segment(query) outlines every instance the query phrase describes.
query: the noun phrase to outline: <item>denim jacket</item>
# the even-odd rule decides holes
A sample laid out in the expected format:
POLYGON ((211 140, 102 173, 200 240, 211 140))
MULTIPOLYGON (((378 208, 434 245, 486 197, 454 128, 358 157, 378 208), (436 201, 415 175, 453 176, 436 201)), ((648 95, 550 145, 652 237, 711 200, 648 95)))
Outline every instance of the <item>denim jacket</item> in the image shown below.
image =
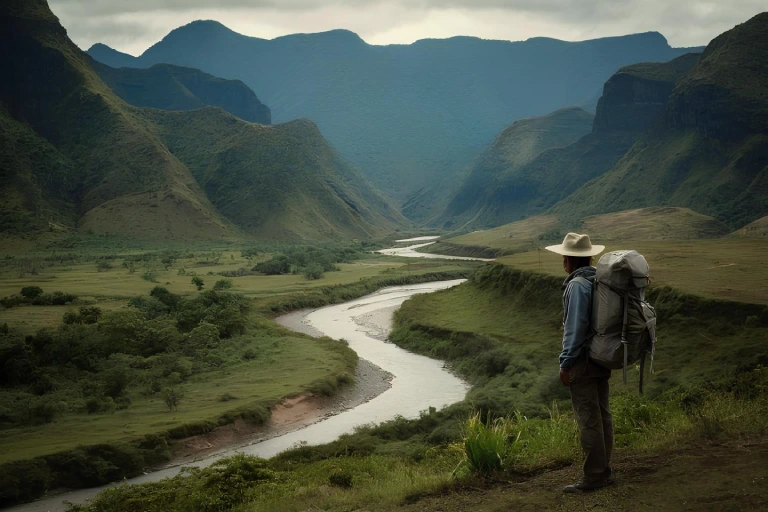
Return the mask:
POLYGON ((560 369, 569 370, 583 354, 586 342, 591 330, 591 310, 592 288, 596 271, 595 267, 583 267, 570 274, 563 284, 565 291, 563 297, 563 306, 564 310, 563 323, 564 331, 562 344, 563 348, 560 358, 560 369))

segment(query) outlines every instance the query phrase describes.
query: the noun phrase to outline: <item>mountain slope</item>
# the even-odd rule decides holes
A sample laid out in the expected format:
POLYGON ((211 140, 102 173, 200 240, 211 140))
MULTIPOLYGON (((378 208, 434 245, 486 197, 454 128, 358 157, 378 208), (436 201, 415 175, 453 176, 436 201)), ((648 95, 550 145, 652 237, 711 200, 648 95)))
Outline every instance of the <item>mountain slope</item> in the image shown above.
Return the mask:
POLYGON ((45 227, 45 220, 99 233, 115 233, 138 238, 194 240, 231 238, 249 232, 280 240, 303 238, 312 240, 384 234, 405 221, 344 162, 338 158, 316 129, 289 127, 266 127, 249 123, 214 107, 174 112, 133 107, 115 95, 91 68, 92 59, 78 49, 70 40, 43 0, 14 0, 0 5, 0 45, 13 50, 0 54, 0 66, 7 71, 0 80, 0 134, 4 179, 0 185, 2 225, 45 227), (296 199, 293 204, 270 188, 263 188, 263 176, 280 173, 281 179, 268 183, 271 188, 281 185, 296 199), (230 208, 232 196, 250 193, 253 203, 230 208), (296 224, 323 221, 313 229, 295 230, 296 224), (210 186, 213 179, 228 185, 227 190, 210 186), (246 213, 254 209, 262 214, 256 219, 246 213))
MULTIPOLYGON (((216 213, 185 167, 159 143, 152 127, 137 118, 136 111, 114 95, 90 68, 90 59, 72 43, 44 1, 4 2, 0 10, 0 46, 11 49, 0 54, 0 66, 7 72, 0 81, 0 100, 16 122, 26 125, 73 163, 61 172, 64 185, 59 196, 81 215, 79 227, 100 232, 113 230, 129 236, 160 237, 171 233, 177 237, 224 237, 232 231, 227 222, 216 213), (133 204, 137 198, 150 193, 159 194, 158 208, 137 209, 133 204), (173 210, 183 210, 188 222, 178 223, 173 210), (92 210, 101 207, 97 214, 92 210)), ((41 166, 34 177, 38 185, 46 182, 47 166, 41 166)), ((29 158, 29 152, 17 154, 18 159, 29 158)))
POLYGON ((480 157, 478 162, 471 170, 464 183, 447 207, 447 215, 453 219, 443 227, 457 227, 462 224, 481 224, 492 220, 487 213, 487 201, 490 196, 499 193, 505 182, 518 182, 521 178, 519 172, 546 150, 568 146, 591 131, 594 116, 579 108, 569 108, 560 110, 546 116, 525 119, 517 121, 502 131, 492 144, 480 157))
POLYGON ((290 241, 331 239, 340 237, 367 237, 379 235, 403 225, 405 221, 327 142, 313 123, 303 120, 269 127, 248 124, 211 107, 189 112, 146 112, 147 117, 160 128, 160 136, 173 154, 186 164, 218 210, 247 233, 264 238, 290 241))
POLYGON ((440 40, 424 40, 408 45, 370 46, 351 32, 340 30, 317 34, 299 34, 267 40, 242 36, 212 21, 198 21, 173 31, 138 58, 132 60, 103 46, 93 47, 91 55, 109 65, 147 67, 161 62, 197 68, 219 77, 242 79, 272 109, 273 121, 282 122, 298 118, 310 118, 347 159, 358 166, 377 187, 401 202, 417 191, 438 182, 453 181, 511 120, 546 114, 564 106, 586 103, 610 75, 622 66, 643 61, 667 61, 687 51, 671 48, 660 34, 651 33, 573 43, 541 38, 521 42, 491 41, 462 37, 440 40))
MULTIPOLYGON (((488 164, 483 157, 464 186, 449 204, 441 218, 441 225, 446 228, 495 226, 542 212, 589 180, 609 170, 629 149, 632 145, 662 114, 668 97, 674 87, 675 81, 696 63, 699 55, 689 54, 667 63, 645 63, 622 68, 607 81, 597 107, 591 131, 582 125, 582 131, 575 134, 590 133, 570 144, 555 145, 542 151, 523 162, 501 162, 502 165, 488 164)), ((524 124, 517 127, 520 132, 534 131, 537 127, 524 124)), ((513 147, 514 152, 520 152, 520 148, 513 147)))
POLYGON ((147 69, 125 68, 116 69, 94 61, 93 67, 103 81, 121 98, 132 105, 167 110, 192 110, 208 105, 216 106, 244 120, 267 125, 271 123, 271 113, 268 107, 260 102, 255 94, 246 85, 239 81, 221 79, 194 69, 164 64, 159 64, 147 69))
POLYGON ((666 105, 662 122, 642 138, 611 171, 583 187, 555 207, 553 212, 579 216, 628 208, 655 205, 691 206, 703 213, 712 215, 735 229, 765 215, 768 211, 768 14, 763 13, 721 35, 708 45, 700 60, 675 87, 666 105))

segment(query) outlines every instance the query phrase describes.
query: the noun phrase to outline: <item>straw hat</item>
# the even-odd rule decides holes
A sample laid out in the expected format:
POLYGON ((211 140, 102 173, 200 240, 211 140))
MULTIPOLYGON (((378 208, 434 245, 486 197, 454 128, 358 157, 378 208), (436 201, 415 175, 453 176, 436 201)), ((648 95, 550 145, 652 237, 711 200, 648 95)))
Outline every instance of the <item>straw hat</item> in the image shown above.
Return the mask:
POLYGON ((596 256, 605 250, 605 245, 592 245, 589 235, 584 234, 568 233, 565 237, 562 244, 549 246, 544 249, 558 254, 567 256, 584 257, 596 256))

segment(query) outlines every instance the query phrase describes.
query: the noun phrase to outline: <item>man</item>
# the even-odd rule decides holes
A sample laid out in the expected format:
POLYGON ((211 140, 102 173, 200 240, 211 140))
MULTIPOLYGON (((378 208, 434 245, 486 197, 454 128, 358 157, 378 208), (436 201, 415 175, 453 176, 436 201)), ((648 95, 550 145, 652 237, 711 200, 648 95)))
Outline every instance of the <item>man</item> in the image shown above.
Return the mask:
POLYGON ((592 244, 588 235, 569 233, 560 245, 548 246, 547 250, 563 255, 563 266, 568 276, 564 283, 564 294, 563 298, 564 318, 563 350, 560 356, 560 379, 563 385, 570 388, 573 408, 580 432, 581 445, 585 455, 582 478, 576 483, 563 488, 565 493, 577 493, 594 490, 612 484, 610 463, 613 444, 613 423, 609 405, 609 380, 611 371, 588 360, 588 344, 591 333, 590 327, 592 291, 596 270, 592 265, 592 257, 602 253, 605 246, 592 244))

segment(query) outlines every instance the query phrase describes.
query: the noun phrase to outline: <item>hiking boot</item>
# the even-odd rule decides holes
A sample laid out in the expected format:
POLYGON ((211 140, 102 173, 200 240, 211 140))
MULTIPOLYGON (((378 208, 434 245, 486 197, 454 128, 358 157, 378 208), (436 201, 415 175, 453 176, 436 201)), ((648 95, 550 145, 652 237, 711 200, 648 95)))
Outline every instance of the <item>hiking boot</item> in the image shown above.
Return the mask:
POLYGON ((577 483, 566 486, 563 490, 564 493, 575 493, 588 492, 612 485, 616 482, 611 477, 595 480, 580 479, 577 483))

